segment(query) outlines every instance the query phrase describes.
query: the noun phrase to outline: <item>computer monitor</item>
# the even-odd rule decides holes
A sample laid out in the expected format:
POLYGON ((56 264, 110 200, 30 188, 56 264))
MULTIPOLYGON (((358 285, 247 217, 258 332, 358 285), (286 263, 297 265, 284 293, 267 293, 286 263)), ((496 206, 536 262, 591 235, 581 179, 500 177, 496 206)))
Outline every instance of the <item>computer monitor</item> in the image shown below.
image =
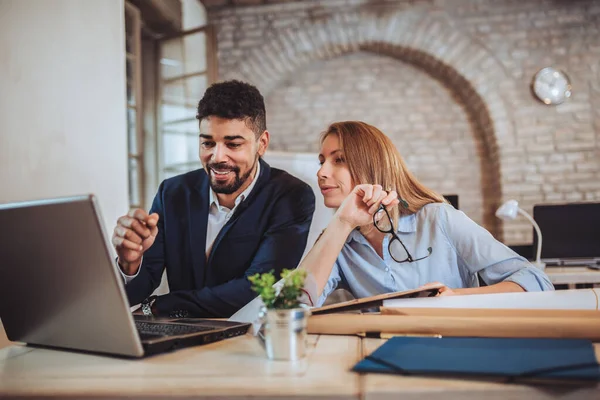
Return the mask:
MULTIPOLYGON (((533 209, 533 217, 538 224, 542 234, 542 243, 541 258, 545 261, 566 261, 575 259, 600 260, 600 203, 572 203, 570 204, 536 205, 533 209)), ((534 232, 534 250, 537 246, 537 236, 534 232)))
POLYGON ((454 208, 458 210, 459 208, 459 199, 458 195, 454 194, 449 194, 447 195, 443 195, 443 196, 454 208))

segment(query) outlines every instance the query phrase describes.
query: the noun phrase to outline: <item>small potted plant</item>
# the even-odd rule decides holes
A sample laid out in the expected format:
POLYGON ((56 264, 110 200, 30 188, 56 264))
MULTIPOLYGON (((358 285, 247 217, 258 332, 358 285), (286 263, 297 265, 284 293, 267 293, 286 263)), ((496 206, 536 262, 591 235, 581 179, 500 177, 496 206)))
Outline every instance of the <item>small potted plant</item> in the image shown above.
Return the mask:
POLYGON ((262 326, 258 336, 266 351, 269 359, 278 360, 296 360, 304 357, 306 353, 307 320, 310 315, 310 309, 299 302, 306 276, 306 270, 288 270, 284 269, 281 274, 281 281, 277 283, 273 271, 261 274, 256 274, 248 278, 252 285, 252 289, 259 295, 263 303, 260 315, 262 326))

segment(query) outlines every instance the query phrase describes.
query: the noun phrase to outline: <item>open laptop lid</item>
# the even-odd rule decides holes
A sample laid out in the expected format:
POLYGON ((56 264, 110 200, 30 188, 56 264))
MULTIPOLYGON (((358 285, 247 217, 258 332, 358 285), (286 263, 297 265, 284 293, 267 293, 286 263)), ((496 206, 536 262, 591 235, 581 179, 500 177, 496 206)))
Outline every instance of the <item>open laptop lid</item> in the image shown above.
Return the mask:
POLYGON ((94 197, 90 195, 0 205, 0 303, 0 315, 9 340, 37 345, 139 357, 144 353, 129 307, 121 277, 111 253, 111 247, 101 221, 100 212, 94 197))
POLYGON ((443 286, 442 284, 435 284, 421 288, 405 291, 389 293, 352 300, 320 307, 312 308, 311 311, 312 315, 326 314, 329 313, 368 309, 382 306, 384 300, 405 298, 428 297, 434 297, 443 286))

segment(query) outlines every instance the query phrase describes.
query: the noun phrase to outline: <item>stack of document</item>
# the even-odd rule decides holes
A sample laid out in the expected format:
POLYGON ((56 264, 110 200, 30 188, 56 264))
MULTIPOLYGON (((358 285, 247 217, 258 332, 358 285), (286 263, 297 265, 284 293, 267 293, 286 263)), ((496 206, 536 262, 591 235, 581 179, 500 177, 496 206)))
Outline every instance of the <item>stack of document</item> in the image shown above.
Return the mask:
POLYGON ((578 289, 576 290, 568 290, 537 292, 484 294, 472 295, 416 298, 391 299, 383 301, 383 306, 389 308, 397 307, 408 308, 416 307, 435 308, 475 308, 530 309, 556 309, 599 310, 600 289, 578 289))
POLYGON ((418 335, 434 335, 446 337, 554 338, 586 339, 600 341, 600 312, 598 308, 599 288, 563 291, 489 294, 440 297, 428 297, 431 293, 414 291, 375 296, 367 298, 314 309, 308 325, 309 333, 354 335, 380 333, 418 335), (362 309, 362 313, 350 313, 346 311, 362 309), (364 312, 364 308, 369 308, 371 312, 364 312))

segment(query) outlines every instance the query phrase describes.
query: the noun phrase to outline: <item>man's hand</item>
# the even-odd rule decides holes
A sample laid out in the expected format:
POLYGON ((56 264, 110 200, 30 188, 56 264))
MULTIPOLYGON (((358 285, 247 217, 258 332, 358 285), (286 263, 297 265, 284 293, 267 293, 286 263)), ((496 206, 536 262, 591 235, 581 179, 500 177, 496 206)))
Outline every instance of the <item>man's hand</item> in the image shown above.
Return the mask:
POLYGON ((135 275, 139 268, 143 254, 154 242, 158 232, 157 224, 159 217, 156 213, 149 215, 143 209, 133 209, 126 215, 119 218, 113 233, 112 242, 115 247, 118 257, 118 262, 121 268, 126 275, 135 275))

